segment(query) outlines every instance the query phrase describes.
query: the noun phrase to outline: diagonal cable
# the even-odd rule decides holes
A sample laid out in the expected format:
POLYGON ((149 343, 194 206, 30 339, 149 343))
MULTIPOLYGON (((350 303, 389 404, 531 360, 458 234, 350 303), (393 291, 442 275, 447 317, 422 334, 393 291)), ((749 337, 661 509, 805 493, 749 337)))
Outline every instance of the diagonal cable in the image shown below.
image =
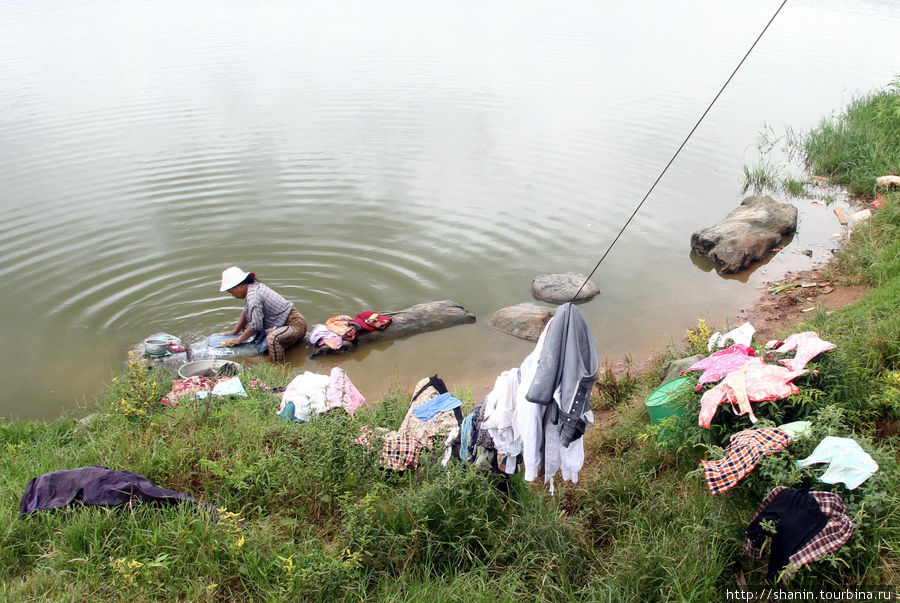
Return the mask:
POLYGON ((584 287, 621 236, 640 209, 696 130, 755 47, 787 2, 787 0, 783 1, 728 78, 684 139, 636 207, 586 278, 570 302, 574 302, 584 287))

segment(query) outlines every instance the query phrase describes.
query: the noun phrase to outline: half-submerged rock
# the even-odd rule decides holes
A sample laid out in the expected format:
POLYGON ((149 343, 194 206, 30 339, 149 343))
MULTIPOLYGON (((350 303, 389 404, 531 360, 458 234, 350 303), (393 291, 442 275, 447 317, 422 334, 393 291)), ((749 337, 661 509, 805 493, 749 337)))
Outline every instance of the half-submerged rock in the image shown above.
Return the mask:
POLYGON ((555 309, 528 302, 503 308, 494 313, 487 321, 488 326, 516 337, 530 341, 537 341, 544 327, 554 313, 555 309))
POLYGON ((744 199, 740 206, 731 212, 722 220, 713 226, 696 231, 691 235, 691 246, 693 251, 702 256, 708 257, 721 266, 721 273, 735 273, 749 266, 752 262, 760 260, 786 236, 796 232, 798 210, 791 204, 777 202, 770 197, 752 196, 744 199))
MULTIPOLYGON (((391 324, 383 330, 367 331, 358 332, 356 344, 361 344, 386 341, 416 334, 464 324, 474 323, 476 319, 475 315, 469 312, 459 304, 450 300, 443 300, 418 304, 403 310, 392 312, 381 313, 392 318, 391 324)), ((355 346, 348 345, 338 350, 332 350, 325 346, 317 348, 311 356, 318 356, 338 352, 352 351, 355 346)))
POLYGON ((542 274, 535 277, 532 283, 532 295, 543 301, 560 304, 570 302, 577 302, 590 300, 599 293, 599 287, 592 281, 588 280, 585 275, 570 272, 562 274, 542 274))

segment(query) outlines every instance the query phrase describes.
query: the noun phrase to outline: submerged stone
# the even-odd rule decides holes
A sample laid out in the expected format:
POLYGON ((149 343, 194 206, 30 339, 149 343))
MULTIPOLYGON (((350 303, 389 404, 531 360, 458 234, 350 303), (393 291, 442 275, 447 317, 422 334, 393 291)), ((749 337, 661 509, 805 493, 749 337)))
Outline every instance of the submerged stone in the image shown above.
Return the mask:
POLYGON ((487 321, 488 326, 516 337, 530 341, 537 341, 543 328, 553 315, 556 309, 528 302, 503 308, 494 313, 487 321))
POLYGON ((747 267, 753 262, 762 259, 786 236, 796 232, 798 211, 796 207, 790 204, 777 202, 770 197, 752 196, 744 199, 741 205, 713 226, 696 231, 691 235, 691 246, 693 251, 702 256, 708 257, 721 266, 721 272, 725 274, 737 272, 747 267))
POLYGON ((588 280, 585 275, 570 272, 561 274, 542 274, 535 277, 532 283, 532 294, 538 299, 552 303, 565 303, 573 301, 577 302, 590 300, 599 293, 599 287, 592 281, 588 280), (577 292, 577 298, 573 300, 577 292))

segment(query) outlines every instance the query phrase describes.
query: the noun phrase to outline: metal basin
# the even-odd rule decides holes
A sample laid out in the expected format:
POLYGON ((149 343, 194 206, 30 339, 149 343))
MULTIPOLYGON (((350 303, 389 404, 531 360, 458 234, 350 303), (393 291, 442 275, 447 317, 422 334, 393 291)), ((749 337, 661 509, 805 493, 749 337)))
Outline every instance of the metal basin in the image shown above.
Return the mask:
POLYGON ((202 376, 210 378, 237 375, 241 373, 241 365, 235 362, 226 360, 199 360, 184 364, 177 370, 178 374, 181 379, 186 379, 193 376, 202 376))

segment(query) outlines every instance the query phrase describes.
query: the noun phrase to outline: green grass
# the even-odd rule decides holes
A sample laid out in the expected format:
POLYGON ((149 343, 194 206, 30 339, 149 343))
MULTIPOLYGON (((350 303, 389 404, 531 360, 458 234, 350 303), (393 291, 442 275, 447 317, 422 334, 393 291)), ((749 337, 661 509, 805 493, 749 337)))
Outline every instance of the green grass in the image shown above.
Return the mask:
MULTIPOLYGON (((355 418, 335 410, 305 424, 281 422, 276 416, 278 401, 268 392, 251 390, 248 397, 186 403, 174 410, 157 404, 173 377, 149 370, 136 360, 115 380, 90 421, 0 422, 0 600, 21 601, 335 601, 718 601, 743 578, 750 586, 763 583, 767 566, 743 553, 743 531, 761 499, 776 485, 833 490, 841 495, 858 525, 850 542, 836 553, 801 570, 789 587, 807 589, 900 583, 900 482, 896 425, 900 411, 900 192, 888 192, 872 220, 858 227, 833 266, 834 276, 872 286, 864 301, 834 313, 816 312, 794 330, 813 330, 839 346, 810 363, 815 372, 797 380, 801 392, 784 401, 755 405, 760 427, 805 418, 814 422, 814 435, 761 462, 754 472, 726 494, 710 496, 697 461, 719 455, 733 433, 749 425, 722 407, 710 430, 697 426, 700 393, 688 390, 677 400, 683 412, 662 428, 650 428, 643 400, 656 383, 651 371, 616 373, 604 366, 591 406, 617 416, 614 426, 586 433, 586 463, 578 483, 559 486, 554 497, 545 488, 459 464, 439 466, 440 442, 422 457, 418 471, 386 472, 354 440, 363 425, 396 428, 407 409, 410 392, 399 390, 363 408, 355 418), (44 472, 98 463, 143 474, 157 485, 178 490, 222 510, 214 512, 192 505, 114 509, 74 508, 17 517, 18 501, 28 481, 44 472), (823 465, 798 470, 793 461, 808 455, 823 435, 854 436, 882 468, 854 492, 818 481, 823 465)), ((880 141, 873 129, 888 116, 887 131, 896 125, 882 94, 854 104, 848 112, 875 116, 866 133, 880 141)), ((257 376, 272 386, 285 386, 291 375, 263 363, 247 370, 244 381, 257 376)), ((670 347, 669 357, 687 356, 704 344, 712 328, 700 322, 684 348, 670 347)), ((879 152, 852 160, 868 175, 884 169, 879 152)), ((851 127, 828 122, 808 136, 814 142, 851 127)), ((471 390, 457 391, 471 409, 471 390)))
POLYGON ((897 78, 884 90, 861 97, 850 103, 845 112, 835 118, 824 119, 803 141, 808 166, 814 173, 827 176, 834 182, 847 187, 855 194, 872 197, 876 193, 875 180, 878 176, 900 173, 900 78, 897 78))

